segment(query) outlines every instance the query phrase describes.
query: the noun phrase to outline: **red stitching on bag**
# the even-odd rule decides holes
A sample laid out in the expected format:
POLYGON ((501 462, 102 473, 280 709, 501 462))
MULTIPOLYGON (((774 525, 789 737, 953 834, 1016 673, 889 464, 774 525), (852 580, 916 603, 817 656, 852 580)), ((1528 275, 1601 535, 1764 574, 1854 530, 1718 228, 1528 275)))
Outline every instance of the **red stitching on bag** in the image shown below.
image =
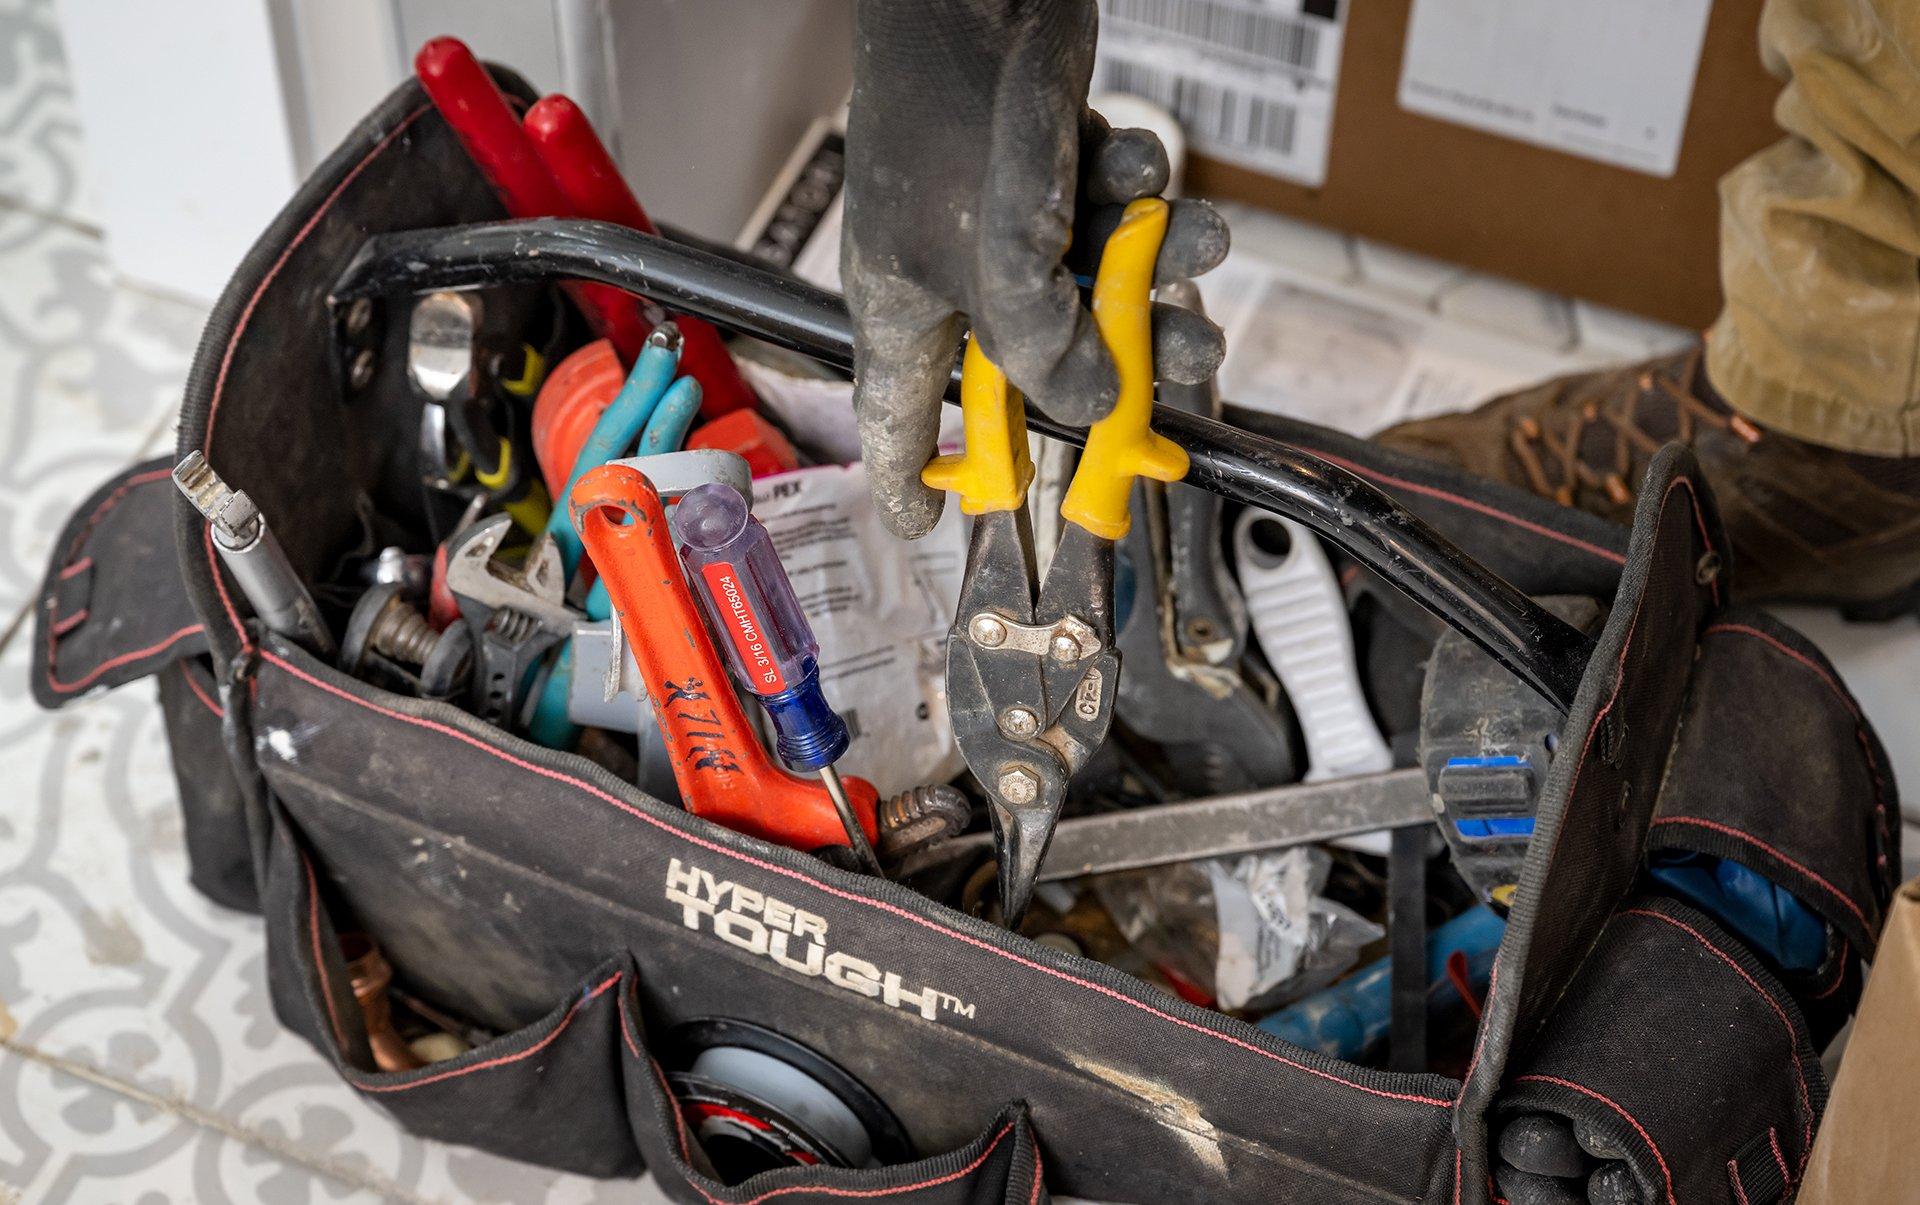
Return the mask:
MULTIPOLYGON (((820 1195, 861 1199, 882 1197, 917 1191, 945 1184, 969 1175, 983 1165, 1013 1128, 1013 1122, 1008 1122, 994 1137, 978 1156, 966 1166, 949 1173, 914 1183, 893 1187, 866 1190, 796 1185, 775 1189, 751 1198, 737 1205, 756 1205, 776 1197, 796 1193, 814 1193, 820 1195)), ((695 1184, 696 1191, 715 1205, 725 1205, 721 1198, 712 1196, 695 1184)), ((1036 1145, 1036 1166, 1039 1152, 1036 1145)))
MULTIPOLYGON (((1582 743, 1580 757, 1568 786, 1567 797, 1571 799, 1577 787, 1596 733, 1617 702, 1624 682, 1624 665, 1633 647, 1639 619, 1644 610, 1645 598, 1644 592, 1636 604, 1634 615, 1617 657, 1615 671, 1616 680, 1607 701, 1597 712, 1582 743)), ((1563 823, 1557 827, 1547 860, 1552 865, 1560 836, 1566 827, 1563 823)), ((1674 487, 1682 484, 1683 479, 1678 479, 1669 486, 1669 496, 1674 487)), ((1664 512, 1665 496, 1661 505, 1664 512)))
POLYGON ((423 104, 405 116, 367 152, 320 204, 295 234, 261 279, 236 321, 233 332, 225 348, 210 400, 207 431, 202 446, 203 453, 210 450, 218 407, 223 396, 224 386, 239 337, 245 330, 260 299, 289 259, 345 191, 363 171, 418 119, 431 109, 431 104, 423 104))
POLYGON ((334 1003, 334 998, 326 968, 320 937, 317 882, 310 859, 302 851, 300 855, 305 873, 309 895, 309 922, 312 950, 316 972, 321 982, 322 993, 337 1050, 344 1053, 346 1043, 334 1003))
MULTIPOLYGON (((343 1075, 359 1090, 371 1093, 402 1091, 519 1061, 533 1055, 556 1039, 570 1024, 580 1009, 603 994, 621 979, 623 973, 615 973, 575 1001, 553 1030, 543 1038, 523 1051, 408 1082, 393 1084, 373 1084, 365 1082, 366 1074, 355 1068, 343 1067, 343 1075)), ((300 854, 307 881, 309 894, 309 923, 315 967, 321 982, 322 992, 337 1047, 344 1052, 346 1043, 335 1008, 320 939, 317 881, 310 860, 303 850, 300 854)))
POLYGON ((1845 979, 1850 953, 1850 939, 1842 934, 1842 948, 1837 959, 1837 970, 1832 983, 1811 998, 1818 1000, 1826 998, 1838 990, 1845 979))
POLYGON ((1625 556, 1599 546, 1467 497, 1386 474, 1324 451, 1313 451, 1314 455, 1358 475, 1407 491, 1441 500, 1513 525, 1535 534, 1563 543, 1617 565, 1625 565, 1625 556))
POLYGON ((349 1068, 347 1076, 363 1092, 382 1093, 408 1090, 517 1062, 532 1056, 556 1040, 569 1026, 582 1008, 598 998, 620 981, 623 973, 617 972, 576 1000, 553 1029, 545 1036, 522 1051, 407 1082, 388 1084, 372 1084, 364 1082, 364 1073, 349 1068))
POLYGON ((1765 841, 1723 823, 1698 817, 1675 816, 1658 818, 1653 821, 1653 827, 1669 824, 1679 824, 1700 826, 1749 843, 1773 856, 1837 898, 1866 926, 1871 929, 1863 910, 1843 892, 1811 869, 1791 858, 1765 841))
MULTIPOLYGON (((1795 1178, 1793 1174, 1789 1173, 1777 1139, 1777 1130, 1773 1127, 1769 1127, 1768 1134, 1771 1148, 1788 1190, 1792 1189, 1795 1178)), ((1810 1148, 1802 1154, 1801 1165, 1803 1169, 1809 1152, 1810 1148)))
POLYGON ((1675 1200, 1672 1189, 1672 1180, 1669 1168, 1657 1144, 1645 1128, 1628 1111, 1605 1095, 1590 1088, 1559 1077, 1537 1074, 1517 1076, 1514 1082, 1545 1082, 1579 1093, 1604 1104, 1611 1108, 1630 1124, 1653 1153, 1666 1182, 1666 1199, 1669 1205, 1674 1205, 1675 1200))
MULTIPOLYGON (((768 1191, 736 1205, 755 1205, 778 1196, 801 1192, 852 1198, 874 1198, 911 1192, 944 1184, 968 1175, 985 1163, 1014 1127, 1011 1121, 1003 1125, 974 1160, 956 1171, 915 1183, 887 1188, 863 1190, 793 1185, 768 1191)), ((684 1118, 658 1063, 649 1058, 649 1063, 674 1116, 682 1163, 692 1168, 684 1118)), ((710 1193, 689 1178, 686 1183, 713 1205, 730 1205, 725 1199, 710 1193)), ((1035 1201, 1039 1186, 1039 1151, 1035 1145, 1036 1168, 1035 1201)))
POLYGON ((1035 1164, 1033 1185, 1028 1205, 1037 1205, 1041 1192, 1043 1180, 1043 1164, 1040 1150, 1036 1139, 1033 1147, 1035 1164))
POLYGON ((1717 623, 1707 627, 1702 635, 1729 633, 1749 636, 1762 641, 1813 672, 1842 703, 1857 720, 1862 716, 1859 707, 1840 683, 1824 668, 1804 654, 1792 648, 1772 635, 1747 625, 1735 623, 1717 623))
POLYGON ((84 621, 90 613, 89 608, 84 607, 65 618, 54 622, 51 626, 51 634, 56 638, 63 636, 84 621))
POLYGON ((1729 967, 1758 995, 1768 1004, 1786 1031, 1787 1042, 1794 1066, 1803 1114, 1803 1144, 1811 1146, 1813 1113, 1804 1069, 1799 1054, 1797 1035, 1787 1013, 1771 995, 1727 953, 1715 945, 1695 928, 1678 919, 1650 909, 1623 909, 1621 914, 1650 917, 1686 932, 1729 967))
MULTIPOLYGON (((649 1057, 645 1060, 653 1071, 675 1123, 675 1129, 679 1140, 680 1154, 682 1162, 692 1168, 685 1120, 668 1084, 663 1071, 656 1060, 649 1057)), ((715 1200, 694 1185, 709 1201, 715 1200)))
POLYGON ((1737 1205, 1752 1205, 1743 1187, 1735 1159, 1729 1159, 1727 1163, 1728 1175, 1737 1199, 1737 1205))
POLYGON ((633 1039, 630 1030, 630 1022, 626 1002, 626 994, 624 990, 617 998, 622 1037, 629 1050, 637 1060, 645 1057, 633 1039))
POLYGON ((203 533, 203 546, 217 595, 224 611, 239 637, 242 651, 251 651, 252 644, 225 585, 221 562, 215 554, 210 524, 203 533))
POLYGON ((1746 625, 1730 623, 1710 625, 1704 634, 1725 633, 1744 635, 1760 640, 1814 673, 1851 713, 1856 721, 1856 735, 1875 788, 1874 802, 1879 840, 1882 850, 1878 858, 1879 865, 1886 866, 1887 860, 1884 849, 1888 839, 1888 829, 1884 792, 1884 781, 1864 727, 1864 715, 1844 687, 1830 672, 1813 660, 1770 634, 1746 625))
MULTIPOLYGON (((202 453, 210 455, 218 410, 224 395, 224 387, 238 343, 263 295, 294 252, 357 177, 419 118, 431 109, 431 104, 423 104, 405 116, 367 152, 320 204, 295 234, 261 279, 237 319, 226 345, 211 393, 206 428, 201 447, 202 453)), ((218 561, 213 557, 210 530, 206 538, 208 563, 223 605, 243 648, 250 647, 245 629, 222 583, 218 561)))
MULTIPOLYGON (((134 475, 124 481, 97 505, 69 544, 63 560, 67 562, 56 575, 58 580, 67 580, 95 564, 90 556, 75 559, 94 529, 107 513, 118 505, 137 487, 170 477, 170 470, 158 469, 134 475)), ((69 693, 83 688, 114 667, 163 650, 182 637, 200 629, 199 625, 181 630, 165 640, 144 650, 120 655, 98 666, 77 682, 64 683, 56 677, 57 639, 86 616, 86 609, 64 622, 66 626, 51 625, 49 631, 46 680, 49 688, 58 693, 69 693)))
MULTIPOLYGON (((1571 801, 1585 767, 1594 736, 1605 717, 1610 714, 1618 700, 1623 681, 1625 661, 1634 644, 1638 621, 1644 609, 1646 599, 1644 592, 1635 607, 1634 616, 1616 662, 1616 681, 1606 704, 1597 711, 1581 748, 1580 756, 1568 785, 1567 798, 1571 801)), ((1666 501, 1676 489, 1685 488, 1689 495, 1696 524, 1708 549, 1713 549, 1700 507, 1698 495, 1688 478, 1675 478, 1669 485, 1661 500, 1661 517, 1664 518, 1666 501)), ((1561 824, 1556 829, 1546 862, 1551 866, 1557 854, 1557 845, 1567 825, 1561 824)), ((1713 588, 1717 602, 1718 589, 1717 578, 1713 588)), ((1493 998, 1490 990, 1489 1001, 1493 998)))
POLYGON ((103 675, 120 665, 156 654, 186 638, 202 631, 200 623, 181 629, 152 646, 118 655, 101 663, 75 682, 65 682, 54 678, 53 652, 52 645, 57 638, 50 628, 47 685, 57 693, 69 693, 83 689, 103 675))
POLYGON ((92 564, 92 557, 75 560, 75 556, 90 536, 95 526, 136 487, 171 477, 170 469, 156 469, 127 478, 97 505, 69 545, 63 561, 68 562, 58 576, 63 580, 81 571, 92 564))
POLYGON ((1441 1108, 1452 1108, 1453 1100, 1393 1092, 1356 1083, 1164 1012, 1115 990, 1040 964, 917 915, 901 907, 841 890, 792 870, 733 851, 723 845, 677 829, 609 793, 557 771, 520 759, 452 726, 393 711, 312 676, 271 652, 262 652, 263 659, 312 686, 368 710, 408 724, 441 733, 538 776, 569 785, 673 836, 716 854, 792 880, 851 903, 880 910, 1029 969, 1101 994, 1162 1020, 1339 1085, 1377 1097, 1441 1108))
POLYGON ((185 661, 176 663, 188 688, 203 705, 217 717, 224 718, 224 709, 215 700, 208 696, 187 667, 185 661))

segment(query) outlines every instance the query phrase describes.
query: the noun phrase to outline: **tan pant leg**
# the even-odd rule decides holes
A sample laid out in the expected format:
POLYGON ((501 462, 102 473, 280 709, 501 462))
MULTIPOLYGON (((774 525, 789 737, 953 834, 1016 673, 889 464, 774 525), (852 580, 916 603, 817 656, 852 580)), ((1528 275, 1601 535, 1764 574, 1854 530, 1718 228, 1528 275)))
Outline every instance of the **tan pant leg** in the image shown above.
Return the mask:
POLYGON ((1789 136, 1733 170, 1721 182, 1721 262, 1726 308, 1708 338, 1708 377, 1733 406, 1759 424, 1803 440, 1844 450, 1885 455, 1920 456, 1920 0, 1768 0, 1760 25, 1761 50, 1767 68, 1787 82, 1774 114, 1789 136))

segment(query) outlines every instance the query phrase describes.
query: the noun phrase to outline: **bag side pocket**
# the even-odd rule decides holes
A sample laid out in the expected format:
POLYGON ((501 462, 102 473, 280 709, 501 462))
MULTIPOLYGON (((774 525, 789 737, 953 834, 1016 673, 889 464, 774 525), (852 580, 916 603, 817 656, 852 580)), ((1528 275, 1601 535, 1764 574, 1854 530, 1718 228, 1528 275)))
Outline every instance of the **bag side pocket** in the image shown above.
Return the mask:
POLYGON ((1024 1205, 1050 1200, 1044 1185, 1045 1168, 1026 1103, 1010 1102, 970 1142, 938 1155, 876 1168, 792 1167, 763 1172, 731 1186, 719 1180, 694 1128, 698 1123, 675 1101, 666 1071, 649 1046, 639 995, 623 984, 618 1006, 628 1111, 634 1140, 662 1189, 675 1199, 700 1205, 752 1205, 776 1197, 784 1203, 870 1198, 927 1205, 999 1202, 1024 1205))
POLYGON ((595 1177, 637 1176, 643 1167, 626 1116, 618 1003, 623 982, 630 983, 635 967, 625 954, 598 965, 540 1018, 480 1044, 454 1058, 408 1071, 376 1071, 368 1030, 353 991, 321 875, 288 815, 276 806, 264 895, 270 988, 277 1015, 327 1056, 347 1082, 414 1134, 478 1147, 500 1155, 595 1177))

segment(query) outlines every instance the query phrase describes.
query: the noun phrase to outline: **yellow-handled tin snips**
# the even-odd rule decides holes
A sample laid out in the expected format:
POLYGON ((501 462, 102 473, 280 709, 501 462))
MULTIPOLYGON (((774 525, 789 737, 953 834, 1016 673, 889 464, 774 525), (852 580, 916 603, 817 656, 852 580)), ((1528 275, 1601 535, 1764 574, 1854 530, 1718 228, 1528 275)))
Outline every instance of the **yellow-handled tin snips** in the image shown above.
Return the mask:
POLYGON ((973 522, 967 568, 947 649, 948 693, 955 737, 971 770, 988 791, 999 859, 1001 905, 1011 927, 1025 912, 1072 776, 1102 744, 1109 729, 1120 665, 1114 639, 1114 546, 1130 529, 1129 503, 1137 477, 1173 482, 1187 473, 1187 453, 1150 429, 1154 388, 1150 300, 1154 267, 1169 215, 1166 201, 1150 197, 1131 203, 1103 250, 1093 289, 1094 319, 1118 370, 1118 399, 1111 413, 1094 424, 1060 510, 1066 526, 1044 582, 1037 581, 1026 493, 1033 476, 1022 398, 974 340, 967 345, 961 378, 965 452, 932 460, 922 474, 927 486, 954 491, 973 522))

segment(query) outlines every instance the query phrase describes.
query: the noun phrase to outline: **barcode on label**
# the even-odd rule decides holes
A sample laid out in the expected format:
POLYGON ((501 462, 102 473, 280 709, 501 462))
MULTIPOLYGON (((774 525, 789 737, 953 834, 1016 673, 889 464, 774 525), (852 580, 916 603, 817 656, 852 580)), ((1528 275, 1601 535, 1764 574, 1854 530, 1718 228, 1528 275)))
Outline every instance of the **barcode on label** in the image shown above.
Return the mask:
POLYGON ((1113 59, 1106 62, 1102 87, 1143 97, 1171 111, 1191 137, 1241 148, 1259 149, 1283 155, 1293 153, 1299 117, 1298 109, 1293 105, 1126 60, 1113 59))
POLYGON ((1104 16, 1143 25, 1214 48, 1304 69, 1314 69, 1318 61, 1322 30, 1316 23, 1217 0, 1100 0, 1104 16))

